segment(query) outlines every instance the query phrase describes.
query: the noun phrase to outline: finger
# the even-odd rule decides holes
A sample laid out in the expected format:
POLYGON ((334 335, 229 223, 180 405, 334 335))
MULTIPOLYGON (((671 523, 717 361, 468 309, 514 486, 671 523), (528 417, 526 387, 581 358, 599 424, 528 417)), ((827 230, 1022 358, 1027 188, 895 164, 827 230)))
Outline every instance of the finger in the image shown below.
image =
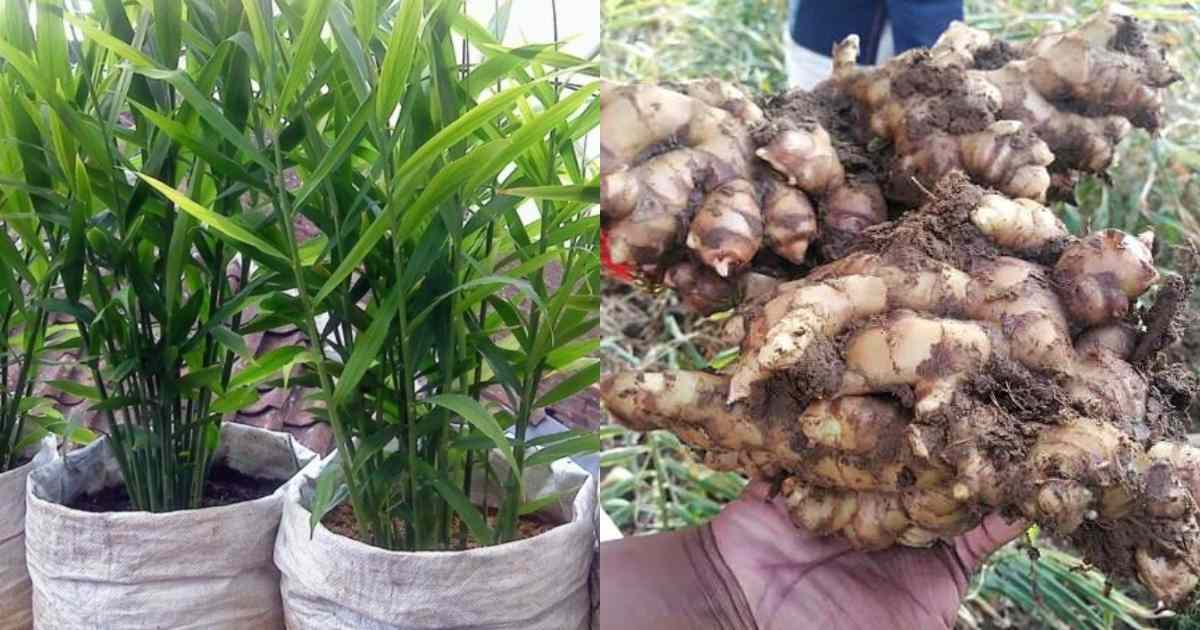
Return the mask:
POLYGON ((986 516, 980 525, 955 539, 955 550, 968 571, 972 571, 979 566, 985 558, 998 549, 1019 536, 1029 527, 1028 522, 1020 519, 1010 522, 998 514, 993 513, 986 516))

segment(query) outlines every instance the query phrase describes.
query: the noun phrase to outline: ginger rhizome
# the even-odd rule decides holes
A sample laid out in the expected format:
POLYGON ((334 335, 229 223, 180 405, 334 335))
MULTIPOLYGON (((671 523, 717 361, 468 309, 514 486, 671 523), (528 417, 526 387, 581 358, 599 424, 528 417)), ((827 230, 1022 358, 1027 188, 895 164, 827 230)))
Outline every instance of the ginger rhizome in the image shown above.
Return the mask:
POLYGON ((602 201, 611 256, 616 264, 631 264, 641 273, 656 277, 667 270, 659 266, 670 250, 684 240, 698 259, 724 277, 748 264, 762 242, 762 212, 751 174, 752 147, 746 126, 761 122, 761 110, 743 97, 736 108, 723 109, 720 104, 707 102, 724 96, 728 86, 695 90, 692 95, 650 86, 606 86, 601 93, 602 135, 608 139, 602 145, 602 201), (641 159, 670 139, 675 146, 650 158, 641 159))
POLYGON ((894 220, 868 229, 856 250, 795 280, 779 283, 740 305, 735 316, 742 334, 740 359, 727 375, 700 372, 618 373, 607 376, 602 386, 605 405, 616 419, 635 429, 666 428, 705 453, 708 464, 776 483, 798 527, 844 537, 860 548, 876 549, 898 544, 919 546, 966 531, 991 512, 1027 519, 1073 542, 1088 561, 1115 576, 1135 577, 1163 602, 1182 602, 1200 582, 1200 451, 1183 441, 1194 377, 1152 353, 1137 357, 1139 345, 1156 345, 1142 299, 1176 308, 1186 301, 1186 284, 1154 267, 1152 236, 1105 230, 1074 238, 1045 206, 976 186, 957 171, 943 178, 926 203, 894 220))
POLYGON ((1110 8, 1070 31, 1044 34, 1022 45, 1012 45, 957 22, 931 48, 909 51, 878 68, 857 66, 858 40, 852 36, 835 47, 833 77, 811 92, 791 92, 756 103, 732 85, 711 79, 663 86, 608 84, 602 88, 601 215, 612 261, 653 284, 673 285, 689 305, 705 313, 726 309, 741 299, 738 277, 751 271, 787 279, 852 252, 868 229, 927 201, 930 190, 947 174, 958 170, 1012 204, 1068 196, 1077 172, 1103 172, 1112 161, 1116 144, 1134 127, 1155 131, 1161 123, 1163 89, 1180 78, 1136 21, 1110 8))
POLYGON ((991 512, 1035 522, 1073 543, 1087 560, 1113 576, 1136 578, 1164 602, 1181 603, 1200 586, 1200 450, 1184 441, 1197 378, 1163 354, 1190 293, 1185 279, 1154 267, 1154 234, 1102 230, 1075 237, 1044 203, 1069 196, 1077 172, 1102 173, 1112 162, 1116 145, 1134 127, 1154 132, 1162 122, 1162 90, 1180 78, 1138 22, 1111 6, 1071 31, 1046 33, 1017 46, 961 24, 953 24, 932 48, 907 52, 879 67, 860 67, 855 37, 835 46, 833 77, 810 92, 797 91, 755 102, 730 85, 709 80, 665 86, 609 85, 602 90, 602 220, 610 257, 645 281, 672 287, 689 307, 704 313, 733 309, 722 334, 740 343, 739 361, 724 372, 610 373, 602 384, 604 403, 616 420, 636 429, 665 428, 704 453, 708 464, 775 483, 798 527, 846 538, 858 547, 919 546, 966 531, 991 512))
POLYGON ((930 187, 951 170, 963 170, 976 181, 1010 196, 1043 201, 1051 185, 1050 169, 1101 172, 1111 163, 1116 145, 1134 126, 1154 131, 1160 124, 1162 89, 1180 78, 1165 62, 1160 51, 1151 48, 1133 18, 1112 14, 1112 5, 1071 32, 1045 34, 1019 47, 1005 45, 983 32, 955 22, 931 49, 911 51, 876 69, 857 68, 858 40, 852 36, 834 48, 834 81, 865 110, 872 133, 892 142, 896 158, 889 173, 890 191, 899 198, 921 199, 914 183, 930 187))

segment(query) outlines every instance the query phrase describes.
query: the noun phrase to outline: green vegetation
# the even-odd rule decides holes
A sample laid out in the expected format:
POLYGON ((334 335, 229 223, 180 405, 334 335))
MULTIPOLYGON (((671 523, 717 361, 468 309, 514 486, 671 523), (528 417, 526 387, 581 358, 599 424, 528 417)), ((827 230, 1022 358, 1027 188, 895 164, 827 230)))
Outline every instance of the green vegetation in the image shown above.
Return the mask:
MULTIPOLYGON (((12 221, 12 232, 0 231, 0 335, 4 335, 0 349, 0 473, 22 465, 35 445, 51 432, 82 442, 90 441, 93 437, 86 429, 67 421, 48 398, 35 394, 45 352, 70 343, 70 327, 54 324, 46 307, 48 298, 59 273, 64 229, 42 220, 31 211, 12 221)), ((18 160, 18 148, 12 145, 0 145, 0 181, 4 181, 5 166, 18 160)), ((15 123, 7 108, 0 106, 0 136, 15 123)))
POLYGON ((460 549, 468 531, 483 545, 512 539, 518 516, 542 505, 524 501, 520 480, 526 468, 599 447, 594 436, 567 433, 526 445, 525 432, 536 411, 589 386, 599 375, 591 332, 599 299, 595 165, 586 159, 585 138, 599 123, 594 66, 551 43, 511 48, 501 45, 510 3, 498 3, 490 26, 468 17, 462 0, 379 3, 369 0, 96 2, 89 12, 48 2, 0 2, 0 107, 5 131, 0 149, 0 215, 11 238, 44 244, 49 259, 10 296, 49 291, 38 304, 73 321, 72 345, 93 373, 95 384, 55 384, 92 400, 117 451, 127 488, 138 509, 167 511, 197 506, 224 415, 256 401, 260 384, 303 383, 317 392, 306 404, 332 427, 338 454, 319 481, 313 524, 343 499, 352 505, 361 538, 388 549, 460 549), (252 357, 243 336, 283 326, 303 329, 309 344, 252 357), (473 480, 494 477, 505 490, 497 505, 477 507, 468 499, 473 480), (492 467, 492 451, 508 465, 492 467))

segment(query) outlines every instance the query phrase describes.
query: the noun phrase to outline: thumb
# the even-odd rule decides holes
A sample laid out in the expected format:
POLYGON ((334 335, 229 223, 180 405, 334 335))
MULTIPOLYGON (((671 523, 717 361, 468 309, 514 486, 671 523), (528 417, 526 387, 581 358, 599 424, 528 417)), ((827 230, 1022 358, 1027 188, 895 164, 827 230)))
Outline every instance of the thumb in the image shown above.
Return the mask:
POLYGON ((1010 522, 996 512, 986 516, 979 526, 957 537, 954 542, 955 550, 968 571, 974 571, 990 554, 1022 534, 1030 525, 1022 519, 1010 522))

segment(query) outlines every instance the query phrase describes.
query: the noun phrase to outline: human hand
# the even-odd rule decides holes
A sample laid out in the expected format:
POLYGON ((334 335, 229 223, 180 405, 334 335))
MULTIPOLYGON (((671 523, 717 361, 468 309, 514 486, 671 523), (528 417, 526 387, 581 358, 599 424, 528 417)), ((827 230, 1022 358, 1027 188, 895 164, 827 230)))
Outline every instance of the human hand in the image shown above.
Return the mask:
POLYGON ((978 527, 947 542, 940 542, 929 548, 894 547, 883 551, 866 552, 853 549, 843 537, 820 537, 793 525, 781 498, 769 499, 769 485, 758 481, 750 485, 739 500, 726 506, 710 525, 721 556, 740 585, 759 629, 823 628, 829 630, 848 628, 929 630, 954 627, 958 607, 973 572, 986 556, 1021 534, 1027 526, 1023 523, 1009 524, 1000 515, 988 515, 978 527))

